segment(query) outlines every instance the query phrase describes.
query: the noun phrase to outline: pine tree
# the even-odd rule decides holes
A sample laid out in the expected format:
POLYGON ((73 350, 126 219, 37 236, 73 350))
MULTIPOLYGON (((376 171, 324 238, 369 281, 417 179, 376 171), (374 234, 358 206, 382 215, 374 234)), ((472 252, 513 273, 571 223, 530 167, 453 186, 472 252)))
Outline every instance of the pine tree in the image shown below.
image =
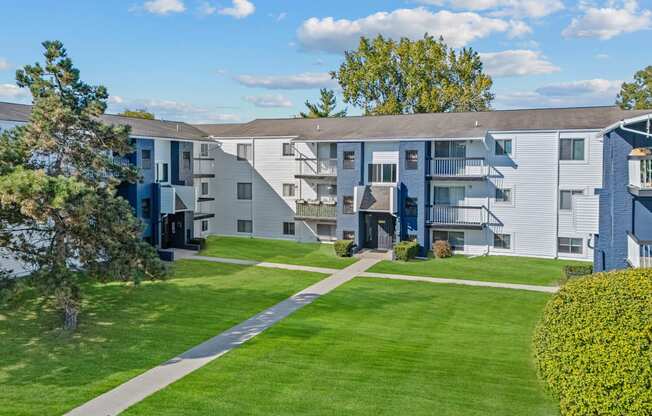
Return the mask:
POLYGON ((127 201, 117 195, 117 186, 123 182, 135 182, 139 177, 134 167, 119 161, 132 151, 127 126, 104 124, 99 117, 106 111, 107 91, 103 86, 91 86, 81 81, 79 70, 74 67, 61 41, 43 42, 45 63, 26 66, 16 72, 17 86, 29 89, 33 97, 33 106, 29 123, 3 133, 0 139, 0 245, 32 269, 29 281, 38 287, 63 312, 65 329, 76 329, 85 281, 131 280, 137 282, 145 278, 157 278, 164 276, 165 268, 157 257, 155 250, 141 239, 142 226, 127 201))
POLYGON ((320 100, 318 104, 313 104, 308 101, 304 102, 308 109, 308 113, 301 112, 300 116, 304 118, 316 118, 339 117, 346 117, 346 109, 338 112, 334 112, 337 105, 334 91, 325 88, 320 90, 320 100))

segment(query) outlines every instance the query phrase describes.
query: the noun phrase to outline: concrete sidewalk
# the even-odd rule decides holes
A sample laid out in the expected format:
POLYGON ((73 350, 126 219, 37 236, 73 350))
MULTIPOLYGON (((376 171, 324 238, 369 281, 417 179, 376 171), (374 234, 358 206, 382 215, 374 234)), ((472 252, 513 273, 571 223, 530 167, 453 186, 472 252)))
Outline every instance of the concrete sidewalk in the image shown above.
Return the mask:
MULTIPOLYGON (((378 259, 363 259, 344 269, 336 271, 332 275, 285 300, 186 352, 132 379, 110 391, 101 395, 68 413, 69 416, 112 416, 118 414, 156 392, 216 359, 251 339, 284 318, 323 295, 346 283, 378 262, 378 259)), ((189 258, 198 258, 197 255, 189 258)), ((295 270, 307 270, 302 268, 295 270)))

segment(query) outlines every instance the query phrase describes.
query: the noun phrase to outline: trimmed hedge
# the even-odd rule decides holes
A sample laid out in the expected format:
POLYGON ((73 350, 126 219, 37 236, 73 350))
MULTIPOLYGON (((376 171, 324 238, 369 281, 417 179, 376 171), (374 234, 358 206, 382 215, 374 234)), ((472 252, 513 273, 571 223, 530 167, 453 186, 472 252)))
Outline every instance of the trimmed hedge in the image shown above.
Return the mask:
POLYGON ((629 269, 613 272, 596 274, 570 281, 548 302, 542 319, 534 334, 534 346, 539 374, 560 400, 561 413, 565 416, 603 415, 608 416, 652 416, 652 269, 629 269))
POLYGON ((573 279, 589 275, 593 273, 593 266, 590 264, 586 264, 584 265, 569 265, 564 267, 564 274, 561 283, 565 283, 573 279))
POLYGON ((418 242, 414 241, 402 241, 394 245, 394 252, 396 260, 408 261, 412 259, 416 258, 419 252, 419 246, 418 242))
POLYGON ((201 250, 204 250, 206 247, 206 238, 196 237, 198 238, 194 238, 189 241, 190 244, 197 245, 199 246, 201 250))
POLYGON ((354 244, 354 240, 339 240, 334 243, 334 248, 335 252, 338 257, 351 257, 354 244))

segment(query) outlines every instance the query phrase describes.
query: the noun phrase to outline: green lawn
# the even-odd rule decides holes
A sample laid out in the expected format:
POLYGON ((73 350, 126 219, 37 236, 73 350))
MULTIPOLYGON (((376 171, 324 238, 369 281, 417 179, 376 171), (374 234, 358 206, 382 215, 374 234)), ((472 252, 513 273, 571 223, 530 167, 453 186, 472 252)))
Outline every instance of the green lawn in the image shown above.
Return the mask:
POLYGON ((197 261, 176 262, 173 278, 162 282, 147 282, 138 287, 121 284, 94 285, 88 289, 78 332, 71 336, 58 330, 58 316, 45 308, 37 298, 26 294, 17 307, 0 306, 0 415, 57 415, 69 410, 271 306, 323 278, 320 274, 237 266, 197 261))
POLYGON ((364 278, 357 278, 297 312, 244 345, 129 409, 125 415, 388 415, 434 415, 443 416, 526 415, 531 416, 558 415, 558 405, 544 391, 536 376, 532 360, 531 334, 548 296, 540 293, 364 278))
POLYGON ((212 236, 207 238, 207 247, 200 254, 206 256, 241 259, 308 266, 342 269, 355 262, 356 258, 340 258, 335 255, 333 245, 316 243, 301 243, 292 241, 253 238, 212 236))
POLYGON ((556 285, 562 276, 564 266, 569 265, 587 264, 583 262, 509 256, 485 256, 472 258, 464 256, 456 256, 446 259, 431 258, 426 260, 414 260, 407 262, 393 261, 382 261, 367 271, 371 272, 462 279, 525 284, 542 285, 556 285))

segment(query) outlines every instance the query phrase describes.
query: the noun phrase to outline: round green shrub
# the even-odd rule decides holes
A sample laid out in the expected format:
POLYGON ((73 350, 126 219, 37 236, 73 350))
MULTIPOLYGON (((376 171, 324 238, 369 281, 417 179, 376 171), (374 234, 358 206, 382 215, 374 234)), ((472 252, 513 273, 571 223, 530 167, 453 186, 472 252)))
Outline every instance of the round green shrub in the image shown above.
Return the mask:
POLYGON ((534 346, 539 374, 559 399, 562 416, 602 415, 609 416, 652 416, 652 269, 629 269, 613 272, 596 274, 570 281, 548 302, 542 319, 535 332, 534 346))

